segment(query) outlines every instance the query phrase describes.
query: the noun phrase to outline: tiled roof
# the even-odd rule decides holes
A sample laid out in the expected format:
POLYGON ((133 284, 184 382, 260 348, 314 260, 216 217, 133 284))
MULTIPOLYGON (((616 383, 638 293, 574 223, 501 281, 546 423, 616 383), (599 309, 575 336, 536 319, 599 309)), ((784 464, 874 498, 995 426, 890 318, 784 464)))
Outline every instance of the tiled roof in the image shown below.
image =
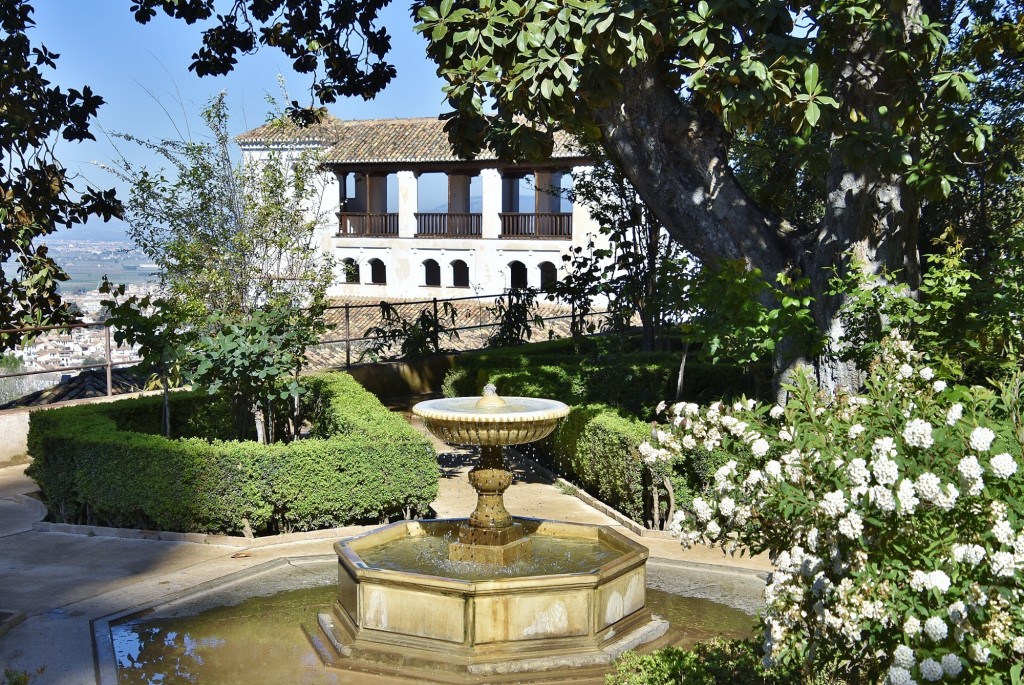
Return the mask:
POLYGON ((235 138, 240 145, 264 144, 297 143, 310 143, 322 145, 330 145, 338 138, 338 129, 343 123, 340 119, 328 113, 319 123, 304 127, 300 127, 287 118, 279 119, 242 134, 235 138))
MULTIPOLYGON (((47 405, 63 401, 106 396, 106 370, 86 370, 52 387, 29 394, 1 405, 1 409, 47 405)), ((143 381, 130 369, 114 369, 112 373, 112 395, 137 392, 143 389, 143 381)))
MULTIPOLYGON (((244 144, 300 142, 322 142, 327 147, 324 162, 338 164, 369 163, 424 163, 461 161, 451 150, 447 135, 443 130, 444 122, 436 118, 408 118, 341 121, 331 116, 332 121, 317 125, 320 129, 313 135, 306 129, 265 126, 241 135, 237 139, 244 144), (314 136, 322 136, 314 141, 314 136)), ((582 154, 571 143, 569 136, 560 132, 555 134, 555 143, 552 155, 553 159, 580 158, 582 154)), ((485 150, 476 159, 493 160, 496 156, 485 150)))

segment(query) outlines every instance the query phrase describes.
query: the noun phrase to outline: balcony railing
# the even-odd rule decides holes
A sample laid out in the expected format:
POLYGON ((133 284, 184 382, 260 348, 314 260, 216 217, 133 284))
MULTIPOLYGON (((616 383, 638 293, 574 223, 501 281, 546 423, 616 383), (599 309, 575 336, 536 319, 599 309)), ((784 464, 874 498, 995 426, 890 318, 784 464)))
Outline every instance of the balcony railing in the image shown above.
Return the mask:
POLYGON ((572 239, 572 213, 501 213, 501 238, 515 238, 572 239))
POLYGON ((399 232, 398 227, 398 213, 339 213, 339 226, 338 237, 355 236, 397 236, 399 232))
POLYGON ((480 237, 481 231, 482 215, 478 213, 416 213, 417 237, 480 237))

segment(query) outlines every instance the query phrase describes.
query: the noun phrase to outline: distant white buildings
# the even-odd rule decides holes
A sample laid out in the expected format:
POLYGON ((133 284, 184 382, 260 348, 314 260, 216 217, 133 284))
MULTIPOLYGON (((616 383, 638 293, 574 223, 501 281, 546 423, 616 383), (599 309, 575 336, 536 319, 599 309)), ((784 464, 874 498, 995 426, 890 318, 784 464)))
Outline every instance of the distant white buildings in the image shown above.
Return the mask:
POLYGON ((574 206, 551 189, 568 188, 573 175, 590 164, 559 135, 550 161, 530 166, 505 164, 486 154, 468 162, 452 154, 441 120, 427 118, 345 121, 330 117, 322 123, 303 129, 278 123, 266 125, 237 137, 247 159, 258 159, 270 150, 291 151, 313 148, 322 150, 328 185, 323 209, 337 220, 319 237, 320 248, 335 257, 337 271, 330 296, 416 299, 457 297, 474 293, 491 294, 527 286, 543 289, 560 276, 563 255, 594 238, 599 247, 604 239, 584 207, 574 206))

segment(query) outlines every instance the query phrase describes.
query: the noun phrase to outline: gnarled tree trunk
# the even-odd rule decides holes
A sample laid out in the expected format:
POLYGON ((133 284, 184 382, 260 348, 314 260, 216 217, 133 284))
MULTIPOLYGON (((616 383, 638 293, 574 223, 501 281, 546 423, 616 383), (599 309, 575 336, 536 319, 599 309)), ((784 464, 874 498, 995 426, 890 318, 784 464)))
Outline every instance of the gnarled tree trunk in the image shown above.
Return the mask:
MULTIPOLYGON (((828 295, 830 277, 845 274, 856 263, 874 277, 898 270, 906 281, 909 295, 915 293, 920 276, 917 249, 918 206, 895 175, 868 161, 856 162, 839 139, 831 145, 825 216, 818 226, 796 227, 758 205, 735 179, 728 162, 729 135, 715 115, 700 108, 696 100, 686 102, 661 80, 657 65, 643 65, 623 72, 621 101, 595 112, 602 127, 602 145, 672 236, 704 263, 741 259, 751 268, 759 268, 772 283, 777 274, 798 272, 810 278, 816 323, 829 342, 823 355, 811 361, 787 354, 783 345, 776 359, 776 377, 783 377, 799 366, 811 365, 820 387, 830 394, 842 389, 855 390, 863 380, 851 362, 840 361, 838 345, 844 331, 838 316, 844 297, 828 295)), ((875 111, 886 90, 880 48, 866 36, 859 37, 843 55, 842 81, 836 89, 842 117, 850 110, 875 111)), ((905 10, 905 20, 916 11, 913 1, 905 10)))

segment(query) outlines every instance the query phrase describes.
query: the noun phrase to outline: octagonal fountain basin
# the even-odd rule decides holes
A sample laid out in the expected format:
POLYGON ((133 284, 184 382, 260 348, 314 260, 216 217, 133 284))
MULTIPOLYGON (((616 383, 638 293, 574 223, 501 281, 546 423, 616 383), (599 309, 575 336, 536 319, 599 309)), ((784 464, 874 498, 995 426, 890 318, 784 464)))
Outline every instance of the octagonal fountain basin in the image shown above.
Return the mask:
POLYGON ((520 397, 497 397, 493 385, 488 385, 481 397, 460 397, 429 400, 419 403, 413 407, 413 413, 421 418, 431 433, 448 443, 464 445, 497 446, 523 444, 540 440, 552 432, 560 419, 568 414, 569 406, 556 400, 520 397))
POLYGON ((339 592, 331 611, 318 615, 319 625, 325 638, 320 654, 327 664, 351 668, 353 661, 370 664, 372 671, 408 674, 420 670, 428 681, 492 682, 496 676, 556 669, 607 666, 622 652, 659 637, 668 629, 668 622, 652 616, 646 606, 645 591, 647 550, 608 527, 516 518, 533 542, 533 556, 504 567, 448 559, 447 546, 465 520, 402 521, 334 545, 339 559, 339 592))

